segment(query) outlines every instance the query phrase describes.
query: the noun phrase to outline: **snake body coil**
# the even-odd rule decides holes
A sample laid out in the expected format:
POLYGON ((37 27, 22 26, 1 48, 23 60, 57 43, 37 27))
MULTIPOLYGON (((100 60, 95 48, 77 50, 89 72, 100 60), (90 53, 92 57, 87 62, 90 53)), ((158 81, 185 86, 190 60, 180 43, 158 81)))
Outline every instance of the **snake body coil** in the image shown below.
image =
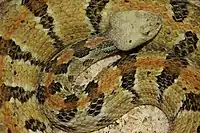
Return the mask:
POLYGON ((168 132, 173 133, 200 133, 200 52, 199 48, 200 42, 200 7, 195 2, 175 0, 4 0, 0 2, 0 132, 5 133, 19 133, 38 132, 51 133, 60 131, 76 133, 84 133, 94 131, 104 127, 112 123, 132 109, 140 105, 152 105, 158 107, 167 116, 170 127, 168 132), (109 28, 109 18, 113 13, 128 10, 142 10, 162 15, 163 24, 161 29, 156 37, 139 50, 135 49, 131 51, 125 52, 120 51, 114 47, 115 43, 106 32, 109 28))

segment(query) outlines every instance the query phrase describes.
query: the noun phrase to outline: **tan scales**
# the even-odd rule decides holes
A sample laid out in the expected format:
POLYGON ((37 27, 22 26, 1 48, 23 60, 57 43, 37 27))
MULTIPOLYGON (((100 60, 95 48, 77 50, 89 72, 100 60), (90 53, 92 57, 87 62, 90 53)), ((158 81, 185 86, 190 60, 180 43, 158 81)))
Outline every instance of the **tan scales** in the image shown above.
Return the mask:
POLYGON ((5 133, 23 133, 34 132, 55 133, 59 131, 77 133, 92 132, 107 126, 115 121, 135 107, 148 104, 158 107, 167 116, 170 127, 168 133, 200 133, 200 61, 200 52, 199 48, 200 42, 200 6, 192 0, 188 0, 188 2, 172 0, 58 0, 1 0, 0 3, 0 132, 5 133), (141 48, 126 52, 120 51, 115 47, 116 43, 109 35, 109 18, 113 13, 121 11, 130 11, 133 10, 141 10, 161 15, 162 19, 162 26, 157 36, 147 43, 141 48), (75 79, 84 79, 79 82, 75 79))

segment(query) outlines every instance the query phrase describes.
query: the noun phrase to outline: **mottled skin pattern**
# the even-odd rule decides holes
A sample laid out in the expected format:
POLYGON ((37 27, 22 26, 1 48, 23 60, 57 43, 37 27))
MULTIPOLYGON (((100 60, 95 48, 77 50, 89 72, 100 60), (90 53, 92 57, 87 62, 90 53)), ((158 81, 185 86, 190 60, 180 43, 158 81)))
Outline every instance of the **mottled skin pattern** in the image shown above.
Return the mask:
POLYGON ((167 117, 170 125, 169 133, 200 133, 200 52, 199 48, 200 42, 200 7, 190 2, 178 2, 178 0, 4 0, 0 2, 0 121, 0 132, 5 133, 23 133, 34 132, 55 133, 61 130, 66 132, 83 133, 97 130, 110 124, 135 107, 140 105, 147 104, 153 105, 161 109, 167 117), (142 48, 127 52, 118 51, 106 31, 109 29, 109 16, 115 12, 126 10, 141 10, 153 12, 161 15, 163 22, 161 30, 156 37, 142 48))

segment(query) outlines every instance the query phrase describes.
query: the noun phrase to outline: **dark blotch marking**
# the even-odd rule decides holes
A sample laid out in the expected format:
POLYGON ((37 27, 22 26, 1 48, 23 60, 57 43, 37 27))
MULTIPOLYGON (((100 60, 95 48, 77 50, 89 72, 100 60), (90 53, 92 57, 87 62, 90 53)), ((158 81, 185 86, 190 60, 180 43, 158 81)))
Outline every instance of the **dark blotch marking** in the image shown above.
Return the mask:
POLYGON ((14 41, 10 40, 6 40, 1 37, 0 38, 0 55, 9 55, 12 59, 13 60, 18 60, 23 59, 25 61, 29 60, 32 63, 30 64, 39 65, 44 65, 44 63, 40 61, 35 59, 36 58, 33 58, 31 53, 29 52, 25 52, 21 50, 20 46, 15 43, 14 41))
POLYGON ((65 103, 69 102, 78 101, 80 99, 74 94, 66 96, 65 100, 64 101, 65 103))
POLYGON ((74 50, 74 55, 73 56, 80 58, 81 58, 89 54, 90 50, 90 48, 84 47, 79 47, 78 49, 78 47, 74 49, 75 51, 74 50))
POLYGON ((2 106, 4 102, 9 101, 10 101, 11 97, 11 95, 9 87, 4 84, 3 83, 0 87, 0 108, 2 106))
POLYGON ((95 31, 95 32, 91 34, 96 34, 100 33, 100 25, 99 25, 101 21, 102 18, 101 13, 101 12, 106 5, 109 1, 110 0, 92 0, 89 2, 89 6, 86 9, 86 16, 89 18, 92 25, 95 31))
POLYGON ((22 0, 22 3, 21 4, 26 6, 31 12, 33 12, 34 15, 38 17, 40 17, 46 14, 48 6, 46 4, 44 0, 22 0))
POLYGON ((186 93, 186 100, 182 101, 183 104, 181 108, 183 110, 191 111, 189 110, 196 111, 200 111, 200 94, 196 94, 191 92, 190 93, 186 93))
POLYGON ((104 94, 102 93, 103 94, 99 94, 99 96, 93 99, 92 100, 89 106, 88 107, 87 114, 94 117, 95 116, 96 116, 100 113, 102 106, 104 102, 104 94))
POLYGON ((53 17, 49 16, 49 14, 47 12, 48 5, 46 4, 44 0, 22 0, 22 5, 24 5, 37 17, 41 17, 40 22, 40 24, 42 24, 44 29, 49 29, 48 34, 51 38, 53 38, 55 42, 53 44, 56 48, 60 48, 64 47, 63 42, 56 34, 53 30, 54 26, 53 24, 54 20, 53 17))
POLYGON ((69 63, 65 63, 61 64, 55 68, 55 74, 63 74, 67 73, 68 69, 69 64, 70 66, 71 61, 67 62, 69 63))
POLYGON ((13 99, 17 99, 22 103, 24 103, 28 101, 35 93, 35 91, 26 91, 21 87, 15 86, 17 87, 8 86, 4 84, 3 83, 0 87, 0 99, 3 104, 3 101, 10 101, 11 97, 15 98, 13 99))
POLYGON ((87 66, 88 67, 92 65, 94 61, 94 59, 87 59, 83 62, 83 66, 87 66))
POLYGON ((197 133, 200 133, 200 124, 197 128, 197 133))
POLYGON ((42 24, 44 29, 49 29, 48 33, 47 33, 50 37, 54 39, 54 41, 53 45, 57 48, 63 48, 64 46, 63 42, 56 34, 53 30, 54 27, 53 22, 54 21, 53 17, 52 17, 47 14, 45 14, 45 15, 41 17, 40 23, 42 24))
POLYGON ((36 97, 39 103, 42 104, 44 103, 46 98, 47 98, 47 96, 45 92, 46 89, 45 86, 40 86, 39 84, 39 88, 38 86, 36 93, 36 97))
POLYGON ((55 42, 52 44, 57 48, 63 48, 64 46, 63 42, 56 34, 53 30, 53 26, 54 28, 53 23, 53 17, 51 17, 47 15, 41 18, 41 24, 42 24, 44 28, 49 29, 48 34, 51 38, 53 38, 55 42))
POLYGON ((57 115, 56 116, 57 119, 62 122, 68 122, 75 117, 76 112, 77 114, 77 109, 76 108, 74 109, 61 109, 57 115))
POLYGON ((21 87, 16 86, 16 87, 7 86, 8 88, 9 93, 10 91, 10 96, 14 98, 15 99, 17 99, 23 103, 27 102, 35 93, 35 91, 26 91, 21 87))
POLYGON ((53 23, 54 19, 51 17, 47 15, 45 15, 41 17, 40 22, 43 26, 44 29, 49 29, 53 27, 53 23))
POLYGON ((127 0, 124 0, 125 3, 129 3, 131 1, 127 0))
POLYGON ((13 74, 16 75, 17 75, 17 73, 14 69, 13 74))
POLYGON ((73 82, 74 80, 74 76, 72 75, 68 75, 68 78, 69 82, 73 82))
POLYGON ((131 90, 134 85, 135 77, 136 70, 134 68, 133 70, 129 70, 128 72, 122 74, 122 85, 121 86, 126 89, 131 90))
POLYGON ((85 92, 89 94, 87 95, 91 97, 94 91, 94 89, 97 89, 98 87, 98 83, 95 83, 94 80, 90 82, 89 82, 85 89, 85 92))
POLYGON ((1 37, 0 38, 0 55, 3 55, 4 56, 8 54, 9 52, 10 47, 11 48, 13 42, 11 41, 13 40, 6 40, 1 37))
POLYGON ((185 90, 183 91, 186 91, 188 89, 185 87, 181 89, 185 90))
POLYGON ((122 56, 123 57, 119 60, 118 60, 112 64, 113 66, 117 65, 118 67, 122 66, 127 63, 131 63, 129 62, 133 63, 136 62, 136 55, 133 54, 131 55, 130 56, 127 50, 127 53, 125 53, 129 55, 122 56))
POLYGON ((37 59, 31 56, 33 55, 29 52, 26 52, 22 51, 19 45, 15 45, 17 44, 13 41, 11 40, 6 40, 1 37, 0 38, 0 55, 9 55, 12 59, 13 60, 18 60, 23 59, 25 61, 29 60, 30 61, 32 65, 38 65, 43 66, 44 64, 45 63, 38 60, 35 60, 37 59))
POLYGON ((172 49, 169 53, 167 57, 167 59, 174 58, 182 58, 187 56, 191 53, 195 51, 197 48, 197 43, 199 39, 198 38, 196 34, 191 31, 187 31, 186 33, 185 31, 185 39, 180 41, 178 44, 174 45, 172 49))
POLYGON ((57 61, 56 60, 52 60, 48 62, 47 63, 45 66, 44 71, 48 73, 51 72, 53 72, 54 67, 55 68, 57 61))
POLYGON ((83 40, 79 42, 72 45, 71 48, 72 50, 73 48, 74 52, 73 56, 80 58, 84 57, 84 56, 88 55, 91 50, 91 49, 83 46, 86 44, 87 40, 86 38, 85 40, 83 40))
POLYGON ((111 118, 106 117, 102 117, 98 122, 96 125, 97 126, 106 126, 110 124, 111 122, 112 124, 113 119, 111 118))
POLYGON ((129 70, 126 72, 122 73, 122 77, 121 81, 122 79, 122 84, 121 86, 125 89, 131 92, 132 94, 132 100, 133 98, 132 103, 137 103, 139 100, 139 96, 137 92, 133 89, 134 85, 135 77, 136 69, 131 69, 133 70, 129 70))
MULTIPOLYGON (((187 59, 185 59, 181 58, 177 60, 181 63, 183 69, 184 68, 188 65, 189 65, 189 63, 187 59)), ((177 59, 173 60, 176 61, 176 60, 177 59)))
POLYGON ((157 80, 156 81, 159 86, 158 88, 159 88, 160 93, 158 97, 158 102, 161 103, 163 102, 163 97, 162 97, 165 90, 166 89, 170 86, 175 82, 175 79, 177 79, 179 75, 178 71, 172 70, 168 67, 165 67, 161 73, 160 75, 156 76, 157 80))
POLYGON ((47 15, 41 18, 41 24, 42 24, 44 28, 49 29, 48 34, 50 37, 54 39, 54 43, 53 44, 56 48, 60 48, 60 49, 64 47, 63 41, 59 38, 53 30, 53 26, 54 28, 53 23, 53 17, 51 17, 47 15))
POLYGON ((25 121, 25 128, 28 129, 29 129, 35 132, 38 130, 44 132, 46 128, 46 125, 42 122, 40 122, 40 121, 36 119, 30 118, 30 119, 25 121))
POLYGON ((148 70, 147 75, 150 75, 152 73, 149 71, 148 70))
POLYGON ((189 12, 188 13, 187 4, 188 4, 187 0, 170 0, 170 4, 172 5, 172 10, 174 14, 173 16, 172 16, 175 21, 178 22, 183 22, 183 21, 187 16, 189 12))
POLYGON ((8 127, 7 133, 12 133, 11 129, 9 128, 8 127))
POLYGON ((49 93, 53 95, 54 94, 57 92, 60 92, 62 87, 61 83, 58 82, 52 81, 48 88, 49 93))

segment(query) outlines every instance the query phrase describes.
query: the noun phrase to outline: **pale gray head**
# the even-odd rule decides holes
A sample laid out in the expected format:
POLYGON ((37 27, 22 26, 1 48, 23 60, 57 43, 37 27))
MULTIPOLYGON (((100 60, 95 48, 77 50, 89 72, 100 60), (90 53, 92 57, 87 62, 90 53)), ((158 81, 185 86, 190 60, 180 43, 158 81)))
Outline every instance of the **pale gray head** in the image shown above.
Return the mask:
POLYGON ((110 19, 111 31, 110 29, 109 35, 110 33, 112 39, 116 41, 116 47, 120 50, 121 50, 125 51, 130 50, 150 40, 156 36, 161 28, 162 22, 160 15, 145 11, 139 11, 134 10, 130 11, 126 11, 114 13, 110 19))

